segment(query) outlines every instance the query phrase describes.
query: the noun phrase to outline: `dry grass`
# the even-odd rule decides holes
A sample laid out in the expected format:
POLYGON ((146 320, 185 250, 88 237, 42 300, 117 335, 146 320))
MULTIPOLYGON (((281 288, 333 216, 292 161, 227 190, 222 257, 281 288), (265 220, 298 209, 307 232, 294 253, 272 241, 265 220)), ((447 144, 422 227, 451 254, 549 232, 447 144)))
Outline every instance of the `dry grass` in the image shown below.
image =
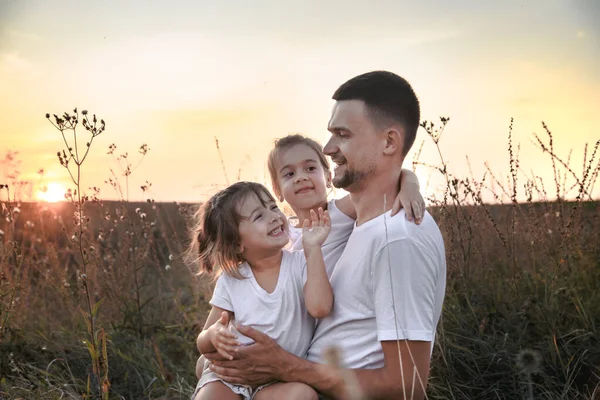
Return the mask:
MULTIPOLYGON (((6 173, 0 192, 0 399, 103 398, 120 399, 187 399, 195 386, 194 368, 197 355, 193 341, 204 322, 210 289, 181 258, 187 243, 187 229, 194 207, 188 205, 128 202, 129 176, 135 169, 129 156, 116 156, 116 146, 110 145, 117 166, 106 173, 121 201, 107 202, 73 193, 68 203, 56 204, 20 202, 26 187, 12 170, 6 173)), ((443 315, 438 330, 428 391, 429 399, 592 399, 600 395, 600 293, 600 204, 589 196, 599 176, 598 143, 587 151, 581 174, 553 148, 551 132, 537 142, 553 161, 556 180, 547 185, 524 173, 509 133, 508 184, 488 173, 483 179, 454 176, 448 169, 440 152, 440 163, 431 169, 445 178, 446 192, 430 200, 431 210, 444 232, 448 256, 448 285, 443 315), (491 194, 498 204, 490 205, 482 200, 491 194), (516 202, 523 194, 528 201, 516 202)), ((437 149, 447 118, 437 127, 427 121, 423 125, 437 149)), ((65 139, 65 151, 60 157, 73 165, 78 156, 65 139)), ((3 165, 5 169, 15 169, 15 154, 3 165)), ((147 146, 140 147, 140 159, 148 152, 147 146)))

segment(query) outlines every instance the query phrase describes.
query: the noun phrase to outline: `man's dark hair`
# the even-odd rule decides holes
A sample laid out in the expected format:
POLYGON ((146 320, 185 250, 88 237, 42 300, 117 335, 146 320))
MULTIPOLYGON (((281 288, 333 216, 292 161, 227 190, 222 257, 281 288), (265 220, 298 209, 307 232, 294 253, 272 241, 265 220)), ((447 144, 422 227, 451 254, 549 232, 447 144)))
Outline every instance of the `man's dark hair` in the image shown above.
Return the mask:
POLYGON ((337 101, 350 100, 362 100, 365 104, 373 122, 381 127, 394 122, 402 124, 405 130, 404 147, 404 157, 408 152, 414 143, 420 120, 420 110, 419 101, 410 84, 403 78, 391 72, 385 71, 373 71, 352 78, 340 86, 333 95, 333 99, 337 101))

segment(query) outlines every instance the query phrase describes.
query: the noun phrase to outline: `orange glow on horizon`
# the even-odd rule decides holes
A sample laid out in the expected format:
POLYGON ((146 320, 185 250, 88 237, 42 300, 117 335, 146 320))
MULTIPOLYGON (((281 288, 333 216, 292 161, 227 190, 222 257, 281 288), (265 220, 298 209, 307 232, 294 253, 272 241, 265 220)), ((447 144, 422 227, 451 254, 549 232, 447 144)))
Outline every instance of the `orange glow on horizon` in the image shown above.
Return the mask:
POLYGON ((38 199, 49 203, 54 203, 65 200, 65 194, 67 190, 63 184, 52 182, 47 185, 47 187, 42 190, 38 191, 37 196, 38 199))

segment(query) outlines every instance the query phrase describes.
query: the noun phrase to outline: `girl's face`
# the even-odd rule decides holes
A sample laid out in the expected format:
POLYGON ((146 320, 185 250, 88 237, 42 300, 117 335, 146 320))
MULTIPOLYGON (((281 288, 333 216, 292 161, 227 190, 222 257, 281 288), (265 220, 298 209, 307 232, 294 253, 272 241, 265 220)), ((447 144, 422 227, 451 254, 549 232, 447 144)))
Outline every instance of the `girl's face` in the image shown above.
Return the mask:
POLYGON ((239 232, 242 256, 247 259, 247 256, 259 255, 275 250, 280 250, 287 245, 289 239, 288 232, 287 219, 272 199, 265 195, 260 199, 254 194, 250 194, 239 206, 238 211, 241 216, 241 220, 239 224, 239 232))
POLYGON ((311 209, 323 206, 327 201, 327 189, 330 179, 326 174, 325 170, 319 160, 319 157, 316 151, 307 145, 303 144, 297 144, 279 152, 279 156, 276 164, 277 178, 282 196, 290 205, 294 209, 311 209))

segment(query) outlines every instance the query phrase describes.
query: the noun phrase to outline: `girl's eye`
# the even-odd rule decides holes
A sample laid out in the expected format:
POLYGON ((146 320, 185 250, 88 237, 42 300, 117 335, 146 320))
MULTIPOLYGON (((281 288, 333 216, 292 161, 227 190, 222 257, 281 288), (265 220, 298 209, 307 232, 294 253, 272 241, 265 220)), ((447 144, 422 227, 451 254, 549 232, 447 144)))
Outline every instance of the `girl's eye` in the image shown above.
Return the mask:
POLYGON ((277 210, 280 208, 276 205, 273 205, 271 208, 271 210, 275 211, 273 210, 277 210))
POLYGON ((317 168, 315 166, 311 166, 307 168, 310 172, 311 170, 311 172, 316 170, 317 168))
POLYGON ((255 221, 261 218, 262 216, 262 214, 258 214, 255 218, 254 221, 255 221))
POLYGON ((291 172, 286 172, 288 173, 284 174, 284 178, 288 178, 292 176, 294 174, 291 172))

